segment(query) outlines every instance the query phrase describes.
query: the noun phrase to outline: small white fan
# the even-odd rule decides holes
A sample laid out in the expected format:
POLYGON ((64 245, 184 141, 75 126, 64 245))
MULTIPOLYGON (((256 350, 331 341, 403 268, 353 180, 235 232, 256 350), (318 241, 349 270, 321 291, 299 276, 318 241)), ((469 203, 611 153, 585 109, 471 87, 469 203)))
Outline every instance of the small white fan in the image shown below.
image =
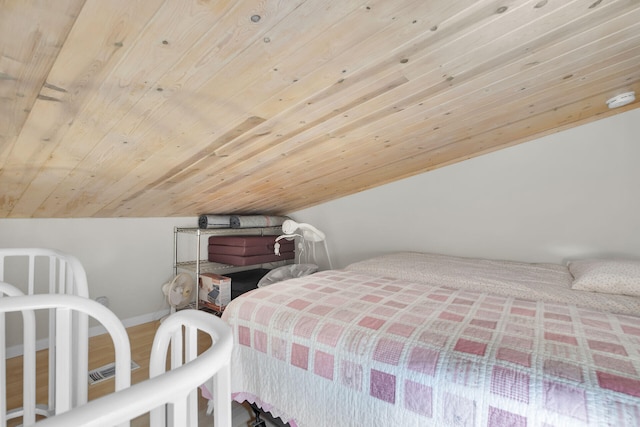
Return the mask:
POLYGON ((195 286, 195 283, 191 275, 187 273, 179 273, 172 281, 163 285, 162 290, 167 299, 167 301, 171 307, 171 313, 175 312, 178 309, 188 305, 191 301, 195 286))

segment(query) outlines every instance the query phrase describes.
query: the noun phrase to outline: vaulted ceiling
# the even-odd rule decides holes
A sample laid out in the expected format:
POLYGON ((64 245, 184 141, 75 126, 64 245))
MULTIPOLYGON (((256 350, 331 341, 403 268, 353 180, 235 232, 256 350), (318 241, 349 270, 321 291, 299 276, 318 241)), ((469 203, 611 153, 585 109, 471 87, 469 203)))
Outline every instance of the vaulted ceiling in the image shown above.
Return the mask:
POLYGON ((640 93, 640 0, 371 0, 367 1, 339 0, 143 0, 0 0, 0 217, 102 217, 193 216, 203 213, 287 213, 640 106, 636 103, 611 111, 604 102, 616 94, 633 90, 640 93))

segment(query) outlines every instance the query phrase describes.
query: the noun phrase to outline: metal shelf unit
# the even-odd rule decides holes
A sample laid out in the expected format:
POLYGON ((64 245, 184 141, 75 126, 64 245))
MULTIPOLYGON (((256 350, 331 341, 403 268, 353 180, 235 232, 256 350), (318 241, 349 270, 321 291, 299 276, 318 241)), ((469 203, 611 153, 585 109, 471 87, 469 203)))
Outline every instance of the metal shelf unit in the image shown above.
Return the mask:
POLYGON ((207 229, 178 227, 174 227, 174 274, 177 275, 179 270, 185 270, 195 275, 196 289, 196 299, 193 304, 193 308, 200 309, 202 305, 200 302, 199 293, 198 279, 201 273, 210 273, 225 274, 259 268, 270 269, 294 263, 294 260, 288 260, 243 266, 235 266, 226 264, 211 262, 206 259, 202 259, 201 253, 202 237, 216 235, 220 236, 227 235, 244 235, 267 236, 271 235, 277 236, 283 233, 281 227, 239 228, 221 228, 207 229), (179 260, 179 234, 191 235, 195 237, 196 253, 195 259, 183 260, 179 260))

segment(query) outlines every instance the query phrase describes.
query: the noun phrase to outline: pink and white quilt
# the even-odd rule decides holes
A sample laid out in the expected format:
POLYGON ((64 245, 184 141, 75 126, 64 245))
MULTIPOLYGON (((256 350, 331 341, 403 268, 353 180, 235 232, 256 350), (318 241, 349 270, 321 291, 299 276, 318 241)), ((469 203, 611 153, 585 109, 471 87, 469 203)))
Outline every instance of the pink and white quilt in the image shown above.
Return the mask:
POLYGON ((356 271, 336 270, 281 282, 248 293, 232 301, 222 316, 231 324, 236 341, 231 365, 233 399, 254 402, 294 426, 324 427, 329 426, 635 426, 640 425, 640 318, 631 315, 615 314, 561 302, 545 302, 491 293, 371 275, 356 271))

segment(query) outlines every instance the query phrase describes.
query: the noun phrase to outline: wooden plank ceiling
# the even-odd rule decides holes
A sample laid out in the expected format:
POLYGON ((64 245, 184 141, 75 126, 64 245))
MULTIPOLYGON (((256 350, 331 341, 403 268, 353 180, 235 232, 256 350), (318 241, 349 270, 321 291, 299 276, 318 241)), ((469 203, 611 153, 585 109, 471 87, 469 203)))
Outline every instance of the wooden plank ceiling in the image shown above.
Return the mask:
POLYGON ((633 89, 640 94, 640 0, 370 0, 366 1, 340 0, 143 0, 0 0, 0 217, 106 217, 193 216, 203 213, 287 213, 636 107, 638 102, 612 111, 604 104, 610 97, 633 89))

